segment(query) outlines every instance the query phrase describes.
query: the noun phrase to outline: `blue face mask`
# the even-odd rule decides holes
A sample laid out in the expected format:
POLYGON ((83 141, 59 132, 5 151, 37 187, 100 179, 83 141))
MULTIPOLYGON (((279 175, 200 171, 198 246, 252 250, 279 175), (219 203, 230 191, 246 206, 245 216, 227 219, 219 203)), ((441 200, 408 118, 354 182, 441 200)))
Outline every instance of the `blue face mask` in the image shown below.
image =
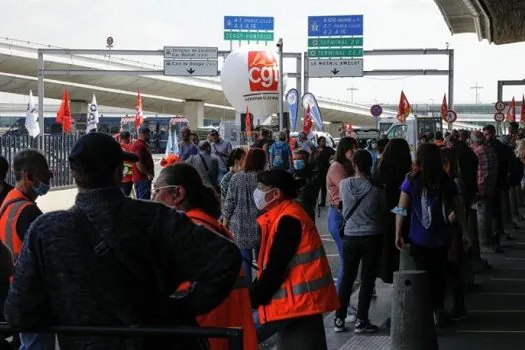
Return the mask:
POLYGON ((305 165, 304 160, 300 159, 296 159, 295 161, 294 159, 294 167, 297 171, 298 170, 304 169, 305 165))
POLYGON ((37 187, 33 186, 33 189, 38 196, 42 196, 46 195, 49 191, 50 189, 50 185, 43 182, 40 182, 38 186, 37 187))

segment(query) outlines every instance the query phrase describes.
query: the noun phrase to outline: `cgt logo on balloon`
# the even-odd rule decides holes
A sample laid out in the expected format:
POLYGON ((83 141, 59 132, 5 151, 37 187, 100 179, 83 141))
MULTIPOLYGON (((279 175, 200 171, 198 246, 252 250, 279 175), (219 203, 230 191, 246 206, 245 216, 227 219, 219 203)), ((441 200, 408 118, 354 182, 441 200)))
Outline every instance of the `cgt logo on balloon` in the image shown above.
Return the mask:
POLYGON ((262 51, 250 51, 248 54, 248 67, 250 91, 254 92, 259 91, 270 91, 274 92, 278 90, 279 76, 279 72, 277 64, 276 57, 268 52, 262 51))

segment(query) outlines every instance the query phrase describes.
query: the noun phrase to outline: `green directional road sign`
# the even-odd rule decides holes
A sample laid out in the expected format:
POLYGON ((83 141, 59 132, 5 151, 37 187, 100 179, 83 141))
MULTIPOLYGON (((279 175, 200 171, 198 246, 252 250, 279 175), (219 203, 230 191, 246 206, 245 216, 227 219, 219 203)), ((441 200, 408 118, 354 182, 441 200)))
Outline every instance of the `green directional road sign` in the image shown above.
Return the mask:
POLYGON ((274 32, 258 32, 236 31, 225 31, 224 34, 224 40, 238 41, 274 41, 274 32))
POLYGON ((308 54, 309 58, 332 58, 339 57, 337 58, 358 57, 363 57, 363 48, 351 48, 347 49, 345 48, 341 49, 333 48, 328 49, 309 49, 308 54))
POLYGON ((308 41, 308 47, 332 47, 336 46, 347 47, 363 47, 363 37, 356 37, 354 38, 309 38, 308 41))

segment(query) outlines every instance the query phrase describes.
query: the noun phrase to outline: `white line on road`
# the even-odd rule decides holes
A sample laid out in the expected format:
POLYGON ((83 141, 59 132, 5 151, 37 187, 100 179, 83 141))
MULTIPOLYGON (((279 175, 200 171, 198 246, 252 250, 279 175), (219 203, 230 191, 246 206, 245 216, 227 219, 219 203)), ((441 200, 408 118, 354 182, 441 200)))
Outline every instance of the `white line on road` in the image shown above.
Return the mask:
POLYGON ((506 256, 505 260, 512 260, 521 261, 525 261, 525 258, 508 257, 507 257, 506 256))
POLYGON ((521 334, 525 333, 525 330, 458 330, 457 333, 486 333, 505 334, 521 334))
POLYGON ((498 292, 488 292, 486 293, 479 293, 479 295, 483 295, 498 296, 525 296, 525 293, 516 293, 498 292))
POLYGON ((498 281, 515 282, 525 282, 525 279, 521 278, 492 278, 490 280, 494 281, 498 281))
POLYGON ((469 313, 525 313, 525 310, 469 310, 469 313))
POLYGON ((339 254, 326 254, 327 257, 339 257, 339 254))

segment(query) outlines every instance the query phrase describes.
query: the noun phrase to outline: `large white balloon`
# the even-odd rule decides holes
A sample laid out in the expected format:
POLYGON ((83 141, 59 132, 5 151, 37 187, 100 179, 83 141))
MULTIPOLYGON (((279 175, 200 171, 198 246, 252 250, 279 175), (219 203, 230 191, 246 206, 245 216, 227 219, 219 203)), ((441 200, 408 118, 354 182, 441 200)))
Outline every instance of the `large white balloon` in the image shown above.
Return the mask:
POLYGON ((276 54, 271 52, 265 47, 246 46, 238 48, 228 55, 222 68, 221 75, 221 84, 224 94, 231 105, 240 113, 245 113, 247 108, 255 117, 264 117, 278 112, 279 77, 278 58, 276 54))

